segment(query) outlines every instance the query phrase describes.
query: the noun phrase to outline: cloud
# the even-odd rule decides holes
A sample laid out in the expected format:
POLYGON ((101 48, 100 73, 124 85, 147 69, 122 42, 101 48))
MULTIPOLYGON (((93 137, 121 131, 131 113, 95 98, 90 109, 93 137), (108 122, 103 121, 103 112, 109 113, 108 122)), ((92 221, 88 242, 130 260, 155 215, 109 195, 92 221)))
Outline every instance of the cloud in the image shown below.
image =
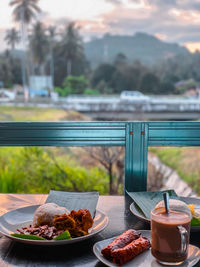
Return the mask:
POLYGON ((196 0, 166 0, 168 1, 160 0, 119 0, 121 1, 113 0, 106 0, 115 4, 115 8, 102 16, 101 25, 101 29, 105 28, 105 29, 113 34, 127 34, 132 35, 138 31, 145 32, 159 36, 165 36, 166 41, 183 43, 190 42, 196 42, 200 41, 199 35, 200 23, 200 2, 196 0), (125 6, 125 2, 130 4, 125 6), (131 6, 131 3, 136 5, 131 6))

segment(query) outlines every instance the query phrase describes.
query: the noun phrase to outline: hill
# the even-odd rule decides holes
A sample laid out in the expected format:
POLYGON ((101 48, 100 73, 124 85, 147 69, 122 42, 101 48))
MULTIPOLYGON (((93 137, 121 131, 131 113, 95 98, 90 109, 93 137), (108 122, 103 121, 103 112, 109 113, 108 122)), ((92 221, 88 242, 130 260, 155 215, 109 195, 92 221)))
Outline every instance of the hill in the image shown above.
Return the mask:
POLYGON ((154 36, 144 33, 137 33, 132 36, 127 36, 113 35, 107 34, 102 38, 92 40, 84 44, 87 59, 91 62, 91 66, 94 67, 103 62, 112 62, 118 53, 122 53, 131 61, 139 59, 142 63, 146 64, 151 65, 166 58, 173 57, 178 54, 189 54, 189 52, 186 48, 179 45, 175 43, 169 43, 162 41, 154 36))

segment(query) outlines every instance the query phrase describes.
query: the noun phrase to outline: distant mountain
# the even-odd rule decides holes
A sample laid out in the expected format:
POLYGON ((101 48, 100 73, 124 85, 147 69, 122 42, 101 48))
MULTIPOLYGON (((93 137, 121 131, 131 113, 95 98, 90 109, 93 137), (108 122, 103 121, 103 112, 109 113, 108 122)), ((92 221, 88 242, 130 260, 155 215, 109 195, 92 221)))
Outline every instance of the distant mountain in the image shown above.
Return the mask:
POLYGON ((181 46, 176 43, 170 43, 164 42, 154 36, 144 33, 137 33, 132 36, 123 35, 125 36, 105 34, 103 38, 95 39, 85 43, 84 45, 87 58, 90 62, 92 67, 94 67, 103 62, 113 62, 115 56, 119 53, 123 53, 127 57, 130 62, 132 62, 138 58, 142 63, 146 64, 151 65, 166 58, 173 57, 178 54, 188 54, 189 52, 186 48, 181 46))

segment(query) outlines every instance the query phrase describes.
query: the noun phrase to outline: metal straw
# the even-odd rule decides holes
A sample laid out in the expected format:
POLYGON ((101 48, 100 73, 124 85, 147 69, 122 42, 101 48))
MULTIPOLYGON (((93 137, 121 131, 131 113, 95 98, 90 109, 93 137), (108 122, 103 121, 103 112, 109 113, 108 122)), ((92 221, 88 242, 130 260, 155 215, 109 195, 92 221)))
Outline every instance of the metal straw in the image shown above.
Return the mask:
POLYGON ((168 192, 164 192, 163 195, 164 200, 165 208, 167 215, 169 212, 169 196, 168 192))

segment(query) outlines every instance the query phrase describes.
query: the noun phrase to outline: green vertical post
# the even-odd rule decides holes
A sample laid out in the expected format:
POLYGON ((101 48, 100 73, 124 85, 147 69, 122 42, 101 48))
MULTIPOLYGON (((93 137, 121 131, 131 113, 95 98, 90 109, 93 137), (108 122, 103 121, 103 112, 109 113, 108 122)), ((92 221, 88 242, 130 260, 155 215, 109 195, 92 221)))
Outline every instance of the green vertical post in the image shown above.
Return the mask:
POLYGON ((148 124, 143 122, 129 122, 126 126, 126 142, 125 146, 126 150, 125 155, 125 184, 124 186, 125 190, 134 192, 141 191, 147 191, 147 167, 148 145, 148 124))

